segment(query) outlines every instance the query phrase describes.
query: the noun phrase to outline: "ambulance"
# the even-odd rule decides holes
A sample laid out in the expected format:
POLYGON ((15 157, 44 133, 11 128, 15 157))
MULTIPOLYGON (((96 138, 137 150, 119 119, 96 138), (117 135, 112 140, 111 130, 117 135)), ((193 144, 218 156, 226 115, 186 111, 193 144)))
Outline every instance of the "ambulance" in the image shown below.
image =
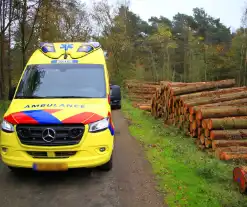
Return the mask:
POLYGON ((2 162, 13 171, 16 172, 24 168, 28 168, 37 171, 65 171, 72 168, 93 168, 98 167, 103 170, 108 171, 112 169, 112 160, 114 144, 114 127, 112 119, 110 100, 110 90, 109 77, 103 50, 98 42, 75 42, 73 43, 41 43, 39 48, 31 56, 26 66, 16 87, 12 88, 9 95, 11 102, 8 109, 4 115, 1 125, 0 146, 2 162))

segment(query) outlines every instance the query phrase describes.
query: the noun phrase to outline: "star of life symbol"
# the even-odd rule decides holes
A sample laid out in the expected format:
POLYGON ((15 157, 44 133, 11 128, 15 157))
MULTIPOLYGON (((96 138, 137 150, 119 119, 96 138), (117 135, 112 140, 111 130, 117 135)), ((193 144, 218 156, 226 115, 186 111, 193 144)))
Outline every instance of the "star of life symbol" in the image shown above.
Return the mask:
POLYGON ((60 48, 66 50, 67 51, 69 49, 73 49, 73 44, 62 44, 61 43, 60 48))

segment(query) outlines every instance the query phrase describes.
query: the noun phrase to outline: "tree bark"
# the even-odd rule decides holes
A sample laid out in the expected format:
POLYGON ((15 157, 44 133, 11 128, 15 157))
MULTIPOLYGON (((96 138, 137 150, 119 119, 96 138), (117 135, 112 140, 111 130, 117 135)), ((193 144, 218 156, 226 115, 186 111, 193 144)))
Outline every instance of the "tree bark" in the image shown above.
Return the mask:
POLYGON ((188 108, 192 106, 204 105, 205 104, 216 103, 220 102, 229 101, 236 99, 247 98, 247 91, 242 91, 238 92, 235 92, 227 94, 219 95, 217 96, 219 97, 209 97, 199 98, 193 99, 186 101, 183 102, 186 108, 188 108))
POLYGON ((212 143, 212 149, 215 150, 216 148, 223 147, 238 147, 238 146, 242 147, 244 147, 242 146, 247 147, 247 140, 214 140, 212 143))
POLYGON ((246 105, 247 103, 247 98, 242 98, 244 99, 239 99, 227 101, 220 102, 216 103, 212 103, 196 106, 189 107, 191 108, 189 110, 190 114, 194 114, 195 113, 200 109, 204 107, 222 106, 228 106, 235 105, 233 106, 237 105, 235 106, 242 105, 246 105))
POLYGON ((219 118, 209 119, 208 122, 207 127, 209 130, 218 129, 216 130, 223 129, 221 130, 232 129, 247 129, 247 116, 244 116, 240 117, 231 117, 219 118))
POLYGON ((238 116, 247 116, 247 107, 229 106, 223 106, 219 107, 211 107, 203 108, 199 109, 197 113, 196 114, 196 119, 202 120, 200 119, 215 118, 231 117, 238 116))
POLYGON ((231 87, 235 85, 235 79, 227 79, 229 80, 224 80, 211 82, 201 83, 193 85, 183 87, 175 89, 171 92, 171 95, 181 95, 196 92, 205 91, 210 89, 225 88, 231 87))
POLYGON ((232 87, 234 88, 229 88, 216 90, 210 91, 198 92, 190 94, 180 95, 182 96, 176 96, 176 100, 185 101, 196 98, 201 98, 201 97, 205 98, 210 97, 218 97, 220 95, 232 93, 234 92, 247 91, 247 87, 232 87))

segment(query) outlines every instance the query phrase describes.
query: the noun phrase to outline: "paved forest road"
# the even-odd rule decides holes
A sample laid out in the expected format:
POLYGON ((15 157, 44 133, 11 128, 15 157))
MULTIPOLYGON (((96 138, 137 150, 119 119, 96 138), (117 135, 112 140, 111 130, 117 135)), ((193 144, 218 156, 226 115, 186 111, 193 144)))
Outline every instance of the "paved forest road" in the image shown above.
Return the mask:
POLYGON ((129 135, 127 122, 123 117, 120 111, 114 111, 113 116, 116 129, 116 141, 114 157, 114 169, 110 172, 104 172, 94 171, 90 174, 85 170, 79 170, 63 173, 52 173, 40 174, 29 172, 29 171, 18 177, 9 172, 9 170, 0 163, 0 207, 162 207, 162 198, 154 189, 154 185, 149 164, 144 158, 144 154, 135 140, 129 135))

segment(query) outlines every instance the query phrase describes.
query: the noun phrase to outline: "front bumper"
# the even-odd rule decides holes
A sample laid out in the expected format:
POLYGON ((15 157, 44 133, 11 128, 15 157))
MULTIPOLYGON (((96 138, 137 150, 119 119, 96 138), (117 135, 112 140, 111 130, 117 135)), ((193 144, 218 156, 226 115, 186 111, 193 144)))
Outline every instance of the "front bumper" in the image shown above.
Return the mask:
POLYGON ((45 163, 46 164, 66 164, 70 168, 79 168, 83 167, 87 168, 96 167, 102 165, 106 163, 110 160, 113 150, 114 142, 114 135, 113 137, 108 129, 104 130, 104 131, 96 133, 90 133, 86 130, 79 144, 71 146, 48 147, 40 146, 32 146, 22 145, 19 140, 16 133, 8 133, 1 131, 0 143, 0 147, 2 160, 6 165, 14 167, 31 168, 33 167, 33 164, 45 163), (102 148, 106 148, 103 152, 102 148))
POLYGON ((121 105, 121 100, 111 100, 111 104, 110 102, 111 106, 117 106, 121 105))

